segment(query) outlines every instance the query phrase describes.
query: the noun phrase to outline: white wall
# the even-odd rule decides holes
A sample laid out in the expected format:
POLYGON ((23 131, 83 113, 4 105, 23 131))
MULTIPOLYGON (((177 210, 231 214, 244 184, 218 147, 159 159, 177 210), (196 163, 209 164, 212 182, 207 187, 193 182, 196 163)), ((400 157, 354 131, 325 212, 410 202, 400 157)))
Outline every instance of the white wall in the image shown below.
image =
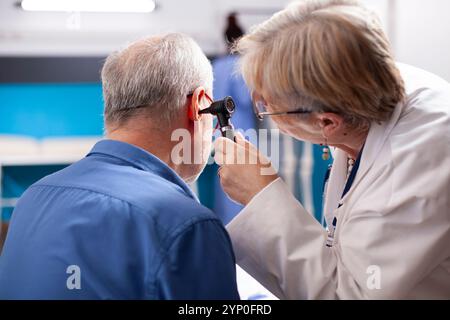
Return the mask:
POLYGON ((273 13, 283 8, 289 0, 192 0, 188 1, 176 0, 157 0, 158 8, 155 12, 148 14, 120 14, 84 13, 80 15, 67 13, 27 12, 13 5, 18 0, 0 0, 0 55, 102 55, 107 54, 121 45, 135 39, 151 34, 174 31, 187 33, 194 37, 208 54, 216 54, 225 50, 222 34, 226 17, 228 13, 235 10, 239 12, 243 11, 242 19, 245 27, 265 20, 273 13), (261 14, 252 14, 255 12, 264 12, 261 14))
POLYGON ((126 42, 150 34, 172 31, 183 31, 195 36, 209 51, 214 44, 214 33, 204 31, 215 22, 210 12, 214 12, 214 1, 203 0, 187 1, 166 0, 161 2, 160 8, 152 14, 137 14, 83 13, 78 16, 68 13, 26 12, 13 6, 14 0, 0 0, 0 54, 9 55, 104 55, 126 42), (74 23, 79 19, 79 29, 74 23))
POLYGON ((396 0, 396 18, 395 51, 397 60, 420 67, 439 75, 450 82, 450 0, 396 0))
MULTIPOLYGON (((159 9, 151 14, 102 14, 84 13, 79 18, 80 28, 72 30, 77 17, 66 13, 38 13, 26 12, 14 6, 17 0, 0 0, 0 55, 104 55, 132 40, 150 34, 172 31, 180 31, 190 34, 198 41, 207 54, 213 55, 224 52, 223 33, 226 14, 234 10, 241 12, 242 25, 248 30, 250 26, 266 19, 274 12, 284 7, 290 0, 159 0, 159 9)), ((450 12, 450 0, 361 0, 367 5, 377 11, 381 16, 387 32, 392 41, 397 60, 415 65, 440 75, 450 81, 450 20, 447 16, 450 12)))

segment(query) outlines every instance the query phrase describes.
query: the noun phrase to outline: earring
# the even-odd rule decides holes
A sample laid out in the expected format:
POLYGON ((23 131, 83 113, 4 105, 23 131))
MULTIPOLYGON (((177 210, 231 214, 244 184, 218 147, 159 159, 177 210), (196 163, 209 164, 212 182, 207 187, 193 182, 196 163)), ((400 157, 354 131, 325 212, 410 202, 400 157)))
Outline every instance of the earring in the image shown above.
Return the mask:
POLYGON ((324 161, 328 161, 330 158, 330 150, 328 146, 327 140, 325 137, 325 144, 323 148, 322 158, 324 161))

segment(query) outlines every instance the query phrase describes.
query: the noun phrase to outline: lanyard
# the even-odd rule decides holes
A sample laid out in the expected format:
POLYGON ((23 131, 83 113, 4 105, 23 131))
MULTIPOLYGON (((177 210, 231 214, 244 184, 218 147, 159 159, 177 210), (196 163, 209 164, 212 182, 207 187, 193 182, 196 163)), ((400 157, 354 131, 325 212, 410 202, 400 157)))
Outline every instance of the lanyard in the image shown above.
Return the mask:
MULTIPOLYGON (((364 145, 356 161, 348 178, 342 195, 341 200, 345 197, 350 190, 353 184, 360 166, 364 145)), ((327 247, 333 247, 334 238, 338 220, 336 215, 333 220, 332 225, 328 230, 327 247)), ((328 182, 331 172, 332 166, 330 165, 326 174, 324 184, 324 194, 325 194, 328 182)), ((343 203, 340 201, 338 209, 342 207, 343 203)))

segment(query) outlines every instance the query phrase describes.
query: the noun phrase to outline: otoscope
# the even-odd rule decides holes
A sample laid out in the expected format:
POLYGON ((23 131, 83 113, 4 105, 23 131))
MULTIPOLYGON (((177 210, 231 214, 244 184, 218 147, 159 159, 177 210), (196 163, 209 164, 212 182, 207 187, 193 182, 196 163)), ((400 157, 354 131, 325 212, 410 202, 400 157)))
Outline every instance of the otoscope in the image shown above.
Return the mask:
POLYGON ((228 96, 225 99, 213 102, 209 108, 199 111, 199 114, 211 114, 216 116, 218 120, 218 124, 223 137, 230 139, 234 141, 235 139, 234 130, 233 126, 230 121, 231 117, 235 110, 235 103, 232 97, 228 96))

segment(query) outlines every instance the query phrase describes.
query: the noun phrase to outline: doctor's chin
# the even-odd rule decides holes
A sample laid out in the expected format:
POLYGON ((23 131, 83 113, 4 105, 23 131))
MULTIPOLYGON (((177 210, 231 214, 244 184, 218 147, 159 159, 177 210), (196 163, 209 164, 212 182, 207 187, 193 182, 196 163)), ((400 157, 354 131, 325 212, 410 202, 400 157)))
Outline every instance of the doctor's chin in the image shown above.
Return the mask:
POLYGON ((209 1, 95 0, 4 0, 0 4, 0 300, 177 300, 160 311, 184 318, 245 317, 275 317, 282 307, 276 300, 450 300, 450 73, 449 2, 437 0, 321 0, 283 1, 219 0, 213 7, 209 1))

